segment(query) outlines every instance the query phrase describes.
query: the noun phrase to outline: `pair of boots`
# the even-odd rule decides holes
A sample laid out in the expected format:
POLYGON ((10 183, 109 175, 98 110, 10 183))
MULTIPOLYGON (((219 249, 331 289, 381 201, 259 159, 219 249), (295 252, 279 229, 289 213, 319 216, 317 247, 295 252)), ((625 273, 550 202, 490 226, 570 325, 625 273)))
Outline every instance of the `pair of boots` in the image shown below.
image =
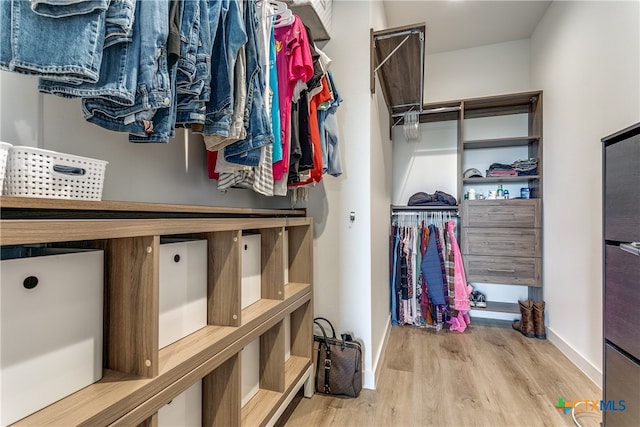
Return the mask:
POLYGON ((546 339, 546 336, 544 322, 544 314, 545 302, 543 301, 535 302, 531 300, 524 301, 519 301, 521 316, 521 320, 514 320, 512 324, 512 328, 522 333, 525 337, 530 338, 546 339))

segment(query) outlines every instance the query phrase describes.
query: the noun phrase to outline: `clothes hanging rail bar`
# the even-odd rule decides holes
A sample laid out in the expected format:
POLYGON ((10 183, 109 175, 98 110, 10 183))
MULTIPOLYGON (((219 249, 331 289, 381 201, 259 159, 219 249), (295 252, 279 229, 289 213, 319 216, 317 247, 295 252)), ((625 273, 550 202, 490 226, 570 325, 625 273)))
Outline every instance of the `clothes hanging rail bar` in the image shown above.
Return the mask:
MULTIPOLYGON (((435 114, 451 112, 460 111, 461 107, 457 106, 455 107, 443 107, 430 109, 426 110, 422 109, 420 110, 420 114, 435 114)), ((396 117, 400 117, 404 115, 404 112, 400 113, 395 113, 391 116, 396 117)), ((415 104, 407 104, 403 106, 409 106, 415 104)))

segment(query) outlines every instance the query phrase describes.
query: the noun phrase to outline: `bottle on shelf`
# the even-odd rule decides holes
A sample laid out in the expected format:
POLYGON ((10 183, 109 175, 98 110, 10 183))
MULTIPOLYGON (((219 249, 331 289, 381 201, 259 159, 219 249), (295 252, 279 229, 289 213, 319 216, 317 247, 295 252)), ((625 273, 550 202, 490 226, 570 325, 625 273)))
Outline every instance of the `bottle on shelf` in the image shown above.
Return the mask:
POLYGON ((504 199, 509 199, 509 191, 508 189, 504 189, 503 193, 504 199))
POLYGON ((496 199, 504 199, 504 192, 502 184, 501 183, 498 187, 498 188, 496 191, 496 199))

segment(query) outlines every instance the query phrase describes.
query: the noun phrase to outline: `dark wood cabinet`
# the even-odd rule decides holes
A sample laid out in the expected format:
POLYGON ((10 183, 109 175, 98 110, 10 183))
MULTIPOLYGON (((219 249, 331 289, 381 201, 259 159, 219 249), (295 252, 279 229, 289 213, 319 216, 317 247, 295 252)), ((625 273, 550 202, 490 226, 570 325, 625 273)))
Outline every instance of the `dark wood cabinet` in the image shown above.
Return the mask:
POLYGON ((640 419, 640 331, 637 327, 640 323, 640 138, 640 122, 603 139, 603 327, 604 337, 603 398, 604 402, 603 421, 606 426, 637 426, 640 419))

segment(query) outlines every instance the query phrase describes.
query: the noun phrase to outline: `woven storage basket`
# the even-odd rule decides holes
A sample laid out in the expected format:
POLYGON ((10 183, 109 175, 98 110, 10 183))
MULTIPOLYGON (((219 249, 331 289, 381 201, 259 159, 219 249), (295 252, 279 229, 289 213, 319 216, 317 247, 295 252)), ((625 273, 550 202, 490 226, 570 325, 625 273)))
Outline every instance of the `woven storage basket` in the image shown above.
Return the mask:
POLYGON ((13 145, 5 142, 0 142, 0 188, 2 188, 3 183, 5 175, 6 166, 9 150, 13 145))
POLYGON ((3 192, 4 195, 52 198, 101 200, 106 166, 109 162, 25 146, 14 146, 9 149, 3 192))

